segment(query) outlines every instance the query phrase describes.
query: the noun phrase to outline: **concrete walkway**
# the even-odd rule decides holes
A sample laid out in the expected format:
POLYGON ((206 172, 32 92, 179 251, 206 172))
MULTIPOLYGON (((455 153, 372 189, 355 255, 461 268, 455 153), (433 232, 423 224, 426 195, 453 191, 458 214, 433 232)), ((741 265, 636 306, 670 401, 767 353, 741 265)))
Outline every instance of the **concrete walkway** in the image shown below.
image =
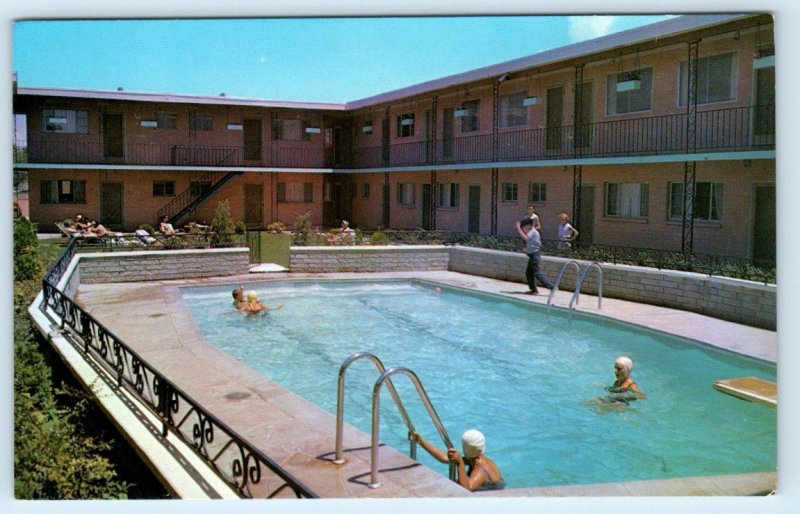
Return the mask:
MULTIPOLYGON (((370 465, 369 436, 349 425, 345 426, 344 441, 347 462, 339 467, 333 464, 335 421, 333 416, 264 377, 206 342, 194 324, 191 314, 181 301, 179 287, 199 285, 243 284, 295 279, 390 278, 416 278, 471 290, 499 294, 520 301, 546 304, 547 296, 525 296, 526 285, 451 272, 415 272, 411 273, 325 274, 278 273, 176 281, 82 285, 78 290, 77 301, 146 360, 160 370, 181 388, 323 498, 438 497, 467 497, 472 494, 405 455, 388 447, 380 448, 381 488, 368 489, 370 465)), ((777 336, 775 332, 742 326, 696 314, 605 298, 599 311, 596 297, 581 295, 578 311, 613 318, 773 362, 777 356, 777 336)), ((485 495, 512 496, 660 495, 741 495, 767 492, 775 487, 776 473, 582 486, 521 489, 481 493, 485 495)), ((555 306, 567 306, 572 294, 560 290, 555 296, 555 306)))

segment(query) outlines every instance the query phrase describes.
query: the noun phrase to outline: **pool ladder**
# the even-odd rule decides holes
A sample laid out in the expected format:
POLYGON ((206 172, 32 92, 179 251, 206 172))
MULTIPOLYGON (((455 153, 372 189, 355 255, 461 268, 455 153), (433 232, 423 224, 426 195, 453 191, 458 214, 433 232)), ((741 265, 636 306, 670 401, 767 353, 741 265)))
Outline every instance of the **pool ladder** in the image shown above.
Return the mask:
MULTIPOLYGON (((346 461, 343 457, 343 431, 345 374, 350 365, 357 360, 368 359, 375 364, 381 374, 374 384, 372 395, 371 459, 371 468, 369 488, 377 488, 382 485, 378 480, 379 413, 381 387, 385 383, 408 429, 409 435, 416 430, 392 382, 390 377, 397 374, 404 374, 412 381, 421 399, 444 443, 447 449, 453 447, 452 443, 424 388, 416 374, 410 369, 403 367, 396 367, 386 370, 380 359, 371 353, 365 352, 357 352, 348 357, 341 365, 338 376, 336 428, 335 443, 335 464, 342 464, 346 461)), ((449 476, 451 480, 455 480, 456 471, 455 464, 452 460, 449 464, 449 476)), ((410 457, 416 460, 416 441, 410 441, 410 457)))
POLYGON ((585 279, 591 269, 596 268, 598 272, 598 309, 602 309, 602 287, 603 283, 602 268, 598 261, 593 261, 581 271, 580 263, 575 260, 568 260, 561 268, 554 283, 547 300, 547 309, 548 315, 554 297, 559 285, 560 281, 569 265, 574 265, 576 269, 576 286, 568 306, 570 319, 575 306, 579 303, 580 290, 585 279))

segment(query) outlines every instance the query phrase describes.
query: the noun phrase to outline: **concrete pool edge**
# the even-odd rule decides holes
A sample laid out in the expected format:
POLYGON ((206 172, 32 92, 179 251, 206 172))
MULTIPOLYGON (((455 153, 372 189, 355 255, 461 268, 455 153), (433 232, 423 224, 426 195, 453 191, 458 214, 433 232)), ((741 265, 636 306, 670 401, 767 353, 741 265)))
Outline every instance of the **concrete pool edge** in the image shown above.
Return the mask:
MULTIPOLYGON (((497 493, 496 496, 580 496, 653 495, 685 495, 687 490, 692 490, 691 484, 697 484, 697 490, 705 491, 703 495, 734 495, 761 494, 765 493, 764 484, 776 476, 776 473, 767 473, 767 479, 760 478, 750 489, 740 487, 735 484, 721 485, 719 480, 708 482, 711 477, 700 477, 693 479, 678 479, 692 481, 687 483, 660 480, 643 482, 636 486, 615 484, 598 484, 583 486, 561 486, 550 488, 511 489, 497 493)), ((510 283, 452 272, 414 272, 416 273, 338 274, 327 275, 309 274, 283 275, 279 277, 251 277, 247 276, 231 277, 221 277, 217 279, 193 279, 158 283, 158 288, 169 302, 165 302, 165 307, 171 303, 181 287, 210 286, 244 282, 253 284, 292 280, 316 280, 349 278, 360 280, 380 278, 403 280, 425 276, 424 281, 428 281, 430 276, 439 274, 440 280, 435 281, 447 286, 477 287, 479 283, 490 281, 499 283, 506 288, 524 289, 523 285, 510 283)), ((176 310, 170 309, 170 318, 173 324, 173 330, 180 330, 187 339, 196 339, 193 320, 188 325, 185 318, 186 312, 181 315, 180 308, 176 310)), ((347 497, 388 497, 384 495, 366 494, 347 497)), ((743 475, 742 480, 746 483, 752 481, 754 477, 750 475, 743 475)), ((426 497, 442 497, 435 491, 429 491, 426 497)), ((532 297, 530 301, 546 301, 546 297, 532 297)), ((284 391, 279 395, 287 399, 291 397, 284 391)), ((368 435, 361 433, 361 438, 368 441, 368 435)), ((82 287, 82 293, 94 287, 82 287)), ((332 452, 332 444, 328 441, 327 445, 332 452)), ((153 291, 153 283, 146 284, 153 291)), ((332 418, 326 422, 333 426, 332 418)), ((109 328, 116 329, 112 322, 109 328)), ((213 346, 203 340, 204 345, 213 346)), ((449 496, 456 492, 449 491, 449 496)), ((273 393, 278 389, 271 389, 273 393)))

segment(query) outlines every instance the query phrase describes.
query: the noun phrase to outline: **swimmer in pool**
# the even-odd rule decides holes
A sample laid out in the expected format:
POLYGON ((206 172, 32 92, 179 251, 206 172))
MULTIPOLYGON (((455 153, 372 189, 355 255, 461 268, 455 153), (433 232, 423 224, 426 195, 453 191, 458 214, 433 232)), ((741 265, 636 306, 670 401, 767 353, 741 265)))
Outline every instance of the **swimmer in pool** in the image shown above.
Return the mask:
POLYGON ((253 314, 260 312, 264 312, 273 311, 281 309, 284 305, 282 304, 275 308, 270 308, 259 301, 256 291, 249 291, 247 294, 247 301, 240 304, 237 308, 238 311, 253 314))
POLYGON ((616 379, 613 385, 606 389, 612 393, 633 393, 632 398, 644 398, 645 394, 641 392, 638 386, 630 374, 634 365, 632 361, 628 356, 620 356, 615 362, 614 366, 616 379))
POLYGON ((244 296, 244 289, 242 285, 240 285, 239 288, 232 291, 233 303, 234 308, 238 309, 242 304, 246 303, 244 296))
POLYGON ((409 440, 416 441, 433 457, 443 463, 455 462, 456 466, 459 485, 471 491, 482 489, 500 489, 504 487, 504 481, 501 473, 495 462, 484 455, 485 445, 484 435, 478 430, 473 429, 465 431, 462 435, 462 444, 463 456, 454 448, 449 448, 447 454, 433 445, 416 432, 409 432, 409 440))

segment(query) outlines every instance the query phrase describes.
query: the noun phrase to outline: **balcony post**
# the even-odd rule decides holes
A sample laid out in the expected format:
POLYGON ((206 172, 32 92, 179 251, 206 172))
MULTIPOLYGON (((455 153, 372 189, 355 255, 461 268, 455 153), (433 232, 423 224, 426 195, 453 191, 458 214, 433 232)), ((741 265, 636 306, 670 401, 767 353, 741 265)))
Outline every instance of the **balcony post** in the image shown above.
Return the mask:
MULTIPOLYGON (((573 132, 572 136, 573 158, 580 159, 582 155, 583 115, 583 78, 584 64, 575 65, 573 111, 573 132)), ((582 167, 579 163, 573 166, 573 206, 572 221, 580 231, 582 171, 582 167)))
MULTIPOLYGON (((699 40, 689 43, 688 49, 687 78, 687 103, 686 154, 692 154, 697 152, 697 95, 698 61, 699 40)), ((694 222, 693 209, 696 180, 696 162, 687 160, 685 164, 684 181, 684 199, 682 226, 682 252, 693 252, 693 234, 694 222)))
POLYGON ((498 200, 498 181, 499 169, 493 166, 491 173, 491 235, 497 235, 497 222, 498 200))

